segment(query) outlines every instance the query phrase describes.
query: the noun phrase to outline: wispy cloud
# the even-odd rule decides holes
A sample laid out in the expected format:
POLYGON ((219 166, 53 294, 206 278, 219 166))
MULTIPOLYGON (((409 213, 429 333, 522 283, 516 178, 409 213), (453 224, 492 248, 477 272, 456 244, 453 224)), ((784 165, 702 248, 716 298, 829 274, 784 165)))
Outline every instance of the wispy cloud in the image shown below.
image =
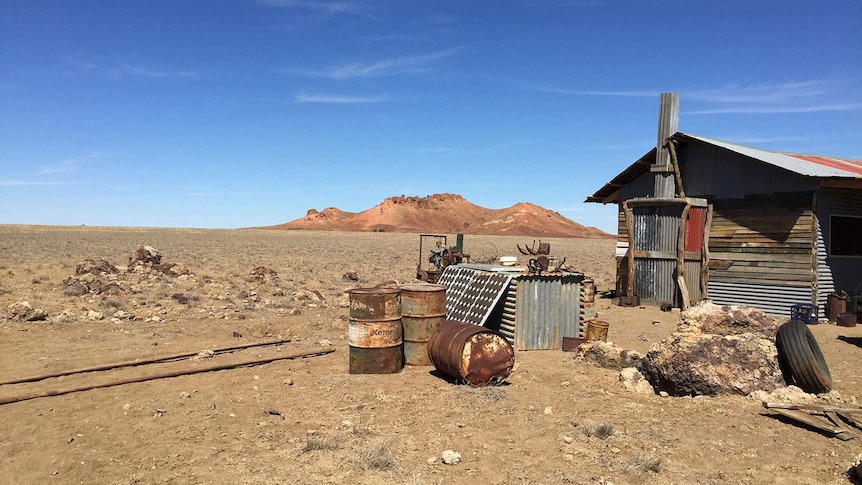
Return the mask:
POLYGON ((50 181, 28 180, 0 179, 0 186, 10 187, 21 186, 43 186, 66 185, 75 184, 80 183, 75 181, 50 181))
POLYGON ((161 70, 142 65, 124 64, 125 65, 110 69, 109 74, 112 79, 137 78, 148 78, 152 79, 173 78, 180 78, 197 79, 201 78, 201 74, 194 70, 183 69, 175 70, 161 70))
POLYGON ((597 0, 519 0, 515 3, 530 7, 552 7, 575 8, 589 8, 602 6, 605 3, 597 0))
POLYGON ((353 78, 383 77, 404 74, 416 74, 431 71, 435 62, 451 57, 464 48, 461 46, 449 49, 426 54, 409 55, 390 58, 368 63, 354 63, 332 67, 324 70, 277 70, 278 73, 338 79, 353 78))
MULTIPOLYGON (((779 83, 749 84, 730 84, 717 88, 680 90, 680 97, 684 102, 698 104, 703 106, 692 110, 686 110, 685 114, 782 114, 857 111, 862 110, 862 102, 841 101, 845 96, 840 82, 827 80, 809 80, 779 83)), ((580 96, 640 97, 658 98, 660 90, 583 90, 534 86, 524 86, 528 90, 547 93, 580 96)))
POLYGON ((258 4, 268 7, 274 7, 303 10, 325 14, 343 14, 360 16, 372 19, 377 19, 372 13, 372 7, 369 3, 364 1, 326 0, 258 0, 258 4))
POLYGON ((759 105, 749 106, 744 106, 686 111, 686 114, 698 114, 702 115, 707 114, 787 114, 810 113, 837 112, 862 111, 862 103, 833 103, 829 104, 811 104, 807 105, 803 104, 787 106, 759 105))
POLYGON ((645 90, 612 90, 608 91, 592 90, 580 90, 534 86, 529 86, 525 89, 533 91, 554 94, 560 94, 578 96, 596 96, 619 97, 658 97, 661 92, 657 90, 653 91, 645 90))
POLYGON ((426 153, 445 153, 452 152, 454 148, 443 146, 436 147, 422 147, 409 150, 413 152, 426 153))
POLYGON ((397 99, 387 94, 381 95, 365 96, 345 95, 317 93, 316 94, 304 93, 300 93, 295 96, 294 102, 299 103, 313 103, 336 104, 361 104, 389 102, 397 99))
POLYGON ((54 164, 40 166, 37 172, 38 175, 51 175, 61 173, 67 173, 76 171, 80 169, 80 160, 75 158, 68 158, 60 161, 54 164))

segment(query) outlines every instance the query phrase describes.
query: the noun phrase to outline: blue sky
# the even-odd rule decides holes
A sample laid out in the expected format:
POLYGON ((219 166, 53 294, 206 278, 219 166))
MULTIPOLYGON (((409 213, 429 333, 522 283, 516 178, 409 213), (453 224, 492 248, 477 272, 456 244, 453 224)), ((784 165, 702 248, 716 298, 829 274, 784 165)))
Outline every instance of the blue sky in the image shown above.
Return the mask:
POLYGON ((454 192, 483 207, 502 208, 524 201, 544 206, 580 223, 616 232, 616 207, 581 202, 655 144, 660 92, 680 92, 680 131, 774 150, 862 158, 862 1, 668 1, 554 0, 476 1, 276 0, 22 1, 0 0, 0 223, 227 228, 278 224, 330 206, 354 212, 369 208, 390 196, 454 192))

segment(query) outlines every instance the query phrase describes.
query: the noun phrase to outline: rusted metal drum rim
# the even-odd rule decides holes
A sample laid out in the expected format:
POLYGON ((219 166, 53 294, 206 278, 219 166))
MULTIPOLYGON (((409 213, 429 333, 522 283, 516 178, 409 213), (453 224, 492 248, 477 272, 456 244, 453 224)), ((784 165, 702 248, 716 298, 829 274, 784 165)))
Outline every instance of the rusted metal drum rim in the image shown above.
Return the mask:
POLYGON ((442 285, 421 283, 417 284, 402 285, 400 288, 402 292, 401 301, 402 314, 417 317, 436 317, 445 316, 445 295, 446 287, 442 285))
POLYGON ((391 321, 401 320, 402 319, 399 315, 398 317, 383 318, 377 319, 367 319, 355 318, 349 317, 350 322, 363 323, 390 322, 391 321))
POLYGON ((401 290, 397 288, 381 287, 376 288, 356 288, 348 290, 348 293, 353 294, 373 294, 377 295, 388 294, 400 293, 401 290))

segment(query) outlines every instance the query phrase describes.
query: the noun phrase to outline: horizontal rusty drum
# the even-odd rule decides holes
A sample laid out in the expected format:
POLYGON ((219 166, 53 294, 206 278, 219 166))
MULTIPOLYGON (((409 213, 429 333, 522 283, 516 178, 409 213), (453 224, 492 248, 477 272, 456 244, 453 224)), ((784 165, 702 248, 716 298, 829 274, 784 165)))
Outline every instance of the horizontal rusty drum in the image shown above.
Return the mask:
POLYGON ((439 371, 478 387, 500 383, 508 377, 514 367, 514 349, 504 337, 484 327, 453 321, 445 321, 440 324, 438 332, 433 336, 429 344, 429 357, 435 368, 439 371))
POLYGON ((349 327, 348 332, 349 354, 349 373, 354 374, 383 374, 400 372, 403 367, 403 330, 401 318, 401 293, 399 289, 387 288, 357 288, 349 291, 349 327))
POLYGON ((401 286, 401 316, 404 332, 404 356, 406 365, 431 366, 432 364, 428 355, 428 343, 433 335, 437 332, 439 326, 445 319, 445 296, 446 287, 442 285, 418 283, 401 286))

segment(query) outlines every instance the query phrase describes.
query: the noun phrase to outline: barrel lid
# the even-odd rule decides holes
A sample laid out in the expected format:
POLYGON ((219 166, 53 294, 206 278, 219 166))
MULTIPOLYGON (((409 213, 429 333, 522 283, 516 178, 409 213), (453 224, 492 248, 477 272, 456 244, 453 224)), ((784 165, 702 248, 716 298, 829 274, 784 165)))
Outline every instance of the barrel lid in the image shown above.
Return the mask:
POLYGON ((350 294, 392 294, 399 293, 401 290, 397 288, 383 287, 374 287, 372 288, 355 288, 347 291, 350 294))
POLYGON ((445 291, 447 287, 443 285, 426 283, 415 283, 411 284, 406 284, 399 287, 401 290, 405 291, 422 292, 422 291, 426 292, 445 291))

